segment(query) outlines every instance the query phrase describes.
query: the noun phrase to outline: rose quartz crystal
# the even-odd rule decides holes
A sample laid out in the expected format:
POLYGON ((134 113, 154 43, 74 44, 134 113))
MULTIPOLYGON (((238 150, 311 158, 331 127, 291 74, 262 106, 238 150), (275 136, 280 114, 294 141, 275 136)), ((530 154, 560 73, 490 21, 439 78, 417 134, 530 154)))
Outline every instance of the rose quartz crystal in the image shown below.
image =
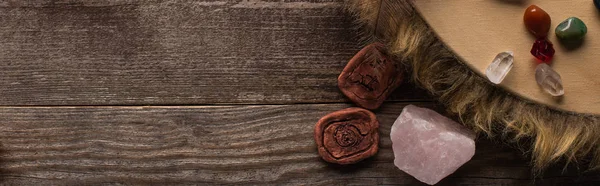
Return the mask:
POLYGON ((475 151, 475 144, 474 142, 475 134, 464 127, 448 118, 441 115, 430 109, 422 108, 412 105, 408 105, 403 110, 401 114, 392 126, 390 135, 395 158, 394 163, 398 168, 414 177, 420 181, 431 185, 435 184, 445 177, 455 172, 458 168, 471 159, 475 151))

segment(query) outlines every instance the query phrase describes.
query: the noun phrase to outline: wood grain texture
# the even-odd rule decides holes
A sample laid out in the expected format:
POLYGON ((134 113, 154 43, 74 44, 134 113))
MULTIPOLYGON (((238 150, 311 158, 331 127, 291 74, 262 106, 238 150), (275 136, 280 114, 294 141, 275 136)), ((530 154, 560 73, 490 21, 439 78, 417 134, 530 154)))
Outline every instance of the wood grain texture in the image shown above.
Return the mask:
MULTIPOLYGON (((411 84, 403 84, 377 113, 381 123, 381 150, 376 157, 353 166, 337 166, 326 163, 318 157, 312 135, 314 124, 325 114, 351 106, 337 88, 336 79, 346 63, 360 48, 349 18, 341 10, 342 0, 260 1, 250 0, 202 1, 180 0, 57 0, 19 1, 0 1, 0 106, 0 144, 0 185, 118 185, 122 184, 161 185, 213 185, 217 184, 296 185, 312 184, 325 185, 420 185, 418 181, 394 168, 389 131, 392 123, 406 104, 440 108, 435 106, 425 92, 411 84), (164 106, 138 106, 134 105, 168 105, 164 106), (232 104, 219 106, 213 104, 232 104)), ((551 169, 540 179, 533 181, 527 159, 516 150, 481 139, 473 160, 443 181, 441 185, 539 184, 544 185, 567 185, 575 183, 592 183, 600 180, 598 176, 583 174, 574 170, 551 169)))
MULTIPOLYGON (((259 106, 113 107, 82 107, 64 108, 44 107, 0 108, 0 144, 0 177, 5 185, 55 184, 66 185, 97 184, 269 184, 275 185, 318 184, 328 185, 351 184, 366 184, 419 185, 418 181, 395 168, 389 135, 391 125, 406 103, 386 104, 376 114, 381 123, 381 149, 375 157, 353 166, 335 166, 322 161, 317 153, 313 138, 313 128, 318 119, 327 113, 350 106, 345 104, 264 105, 259 106)), ((560 185, 564 183, 582 183, 599 180, 599 176, 581 177, 571 170, 562 175, 559 170, 548 172, 542 180, 532 180, 528 161, 515 151, 481 139, 475 157, 454 174, 442 181, 441 185, 524 184, 560 185)), ((417 103, 418 106, 435 107, 432 103, 417 103)))
MULTIPOLYGON (((76 1, 34 1, 30 2, 8 1, 0 4, 0 105, 137 105, 246 104, 258 103, 267 104, 339 102, 347 101, 337 88, 335 80, 349 59, 360 49, 351 21, 341 10, 342 1, 303 1, 295 2, 247 1, 76 1)), ((410 86, 404 86, 405 91, 398 92, 391 100, 423 100, 425 93, 410 86)))

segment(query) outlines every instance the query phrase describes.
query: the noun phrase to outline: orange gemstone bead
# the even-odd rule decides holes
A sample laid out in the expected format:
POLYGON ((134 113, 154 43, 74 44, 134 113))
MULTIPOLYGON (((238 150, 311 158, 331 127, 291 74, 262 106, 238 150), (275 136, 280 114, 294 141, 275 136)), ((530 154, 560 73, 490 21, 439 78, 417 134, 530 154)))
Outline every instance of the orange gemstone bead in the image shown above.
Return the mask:
POLYGON ((549 14, 539 7, 535 5, 530 5, 526 10, 524 16, 524 22, 526 27, 531 33, 535 35, 536 38, 543 38, 547 36, 550 28, 551 26, 551 19, 549 14))

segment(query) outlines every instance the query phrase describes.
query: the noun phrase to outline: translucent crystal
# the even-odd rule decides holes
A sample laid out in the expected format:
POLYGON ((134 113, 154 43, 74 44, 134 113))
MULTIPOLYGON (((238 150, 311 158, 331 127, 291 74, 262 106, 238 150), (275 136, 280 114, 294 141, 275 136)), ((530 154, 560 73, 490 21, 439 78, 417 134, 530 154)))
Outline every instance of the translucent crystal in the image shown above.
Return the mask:
POLYGON ((540 87, 553 96, 562 96, 564 93, 562 82, 560 75, 549 66, 545 63, 541 63, 536 67, 536 71, 535 78, 536 76, 536 81, 540 87))
POLYGON ((553 44, 545 38, 540 38, 542 39, 537 39, 534 43, 530 52, 531 54, 541 62, 548 63, 549 65, 552 60, 555 53, 555 49, 553 48, 553 44))
POLYGON ((408 105, 403 110, 401 114, 394 123, 391 129, 390 135, 394 157, 394 163, 398 168, 414 177, 420 181, 431 185, 435 184, 447 176, 454 172, 465 163, 471 159, 475 152, 475 134, 463 126, 448 118, 430 109, 422 108, 412 105, 408 105))
POLYGON ((486 71, 486 75, 489 80, 493 83, 498 84, 500 84, 512 68, 514 59, 513 52, 509 51, 499 53, 492 62, 487 68, 486 71))

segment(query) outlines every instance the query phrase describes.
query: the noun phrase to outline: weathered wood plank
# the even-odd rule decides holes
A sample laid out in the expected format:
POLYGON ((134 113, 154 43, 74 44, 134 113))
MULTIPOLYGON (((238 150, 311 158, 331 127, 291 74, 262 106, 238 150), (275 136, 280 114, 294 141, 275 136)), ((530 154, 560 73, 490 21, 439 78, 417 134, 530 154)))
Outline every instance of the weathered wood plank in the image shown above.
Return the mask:
MULTIPOLYGON (((420 184, 416 180, 396 169, 393 164, 393 155, 389 138, 390 126, 406 103, 386 104, 377 114, 381 124, 381 149, 376 157, 355 165, 343 167, 327 164, 317 155, 312 135, 314 123, 324 114, 350 106, 345 104, 316 104, 239 106, 135 107, 0 107, 0 178, 5 185, 40 184, 78 185, 83 184, 158 184, 162 183, 179 184, 271 184, 276 185, 313 183, 326 185, 337 184, 377 184, 410 185, 420 184)), ((474 185, 505 184, 529 184, 534 182, 526 159, 517 151, 480 139, 475 157, 455 174, 444 180, 442 184, 474 185)), ((569 169, 564 175, 559 169, 549 171, 542 180, 535 180, 535 183, 546 185, 581 183, 600 180, 598 176, 577 176, 578 172, 569 169)), ((433 107, 432 103, 416 103, 420 106, 433 107)))
MULTIPOLYGON (((243 1, 236 0, 220 1, 77 1, 41 1, 0 3, 0 94, 0 105, 127 105, 228 104, 273 104, 342 102, 347 101, 336 87, 336 79, 347 61, 360 49, 351 21, 341 10, 341 0, 287 2, 243 1)), ((424 92, 406 85, 392 100, 426 100, 424 92)))

